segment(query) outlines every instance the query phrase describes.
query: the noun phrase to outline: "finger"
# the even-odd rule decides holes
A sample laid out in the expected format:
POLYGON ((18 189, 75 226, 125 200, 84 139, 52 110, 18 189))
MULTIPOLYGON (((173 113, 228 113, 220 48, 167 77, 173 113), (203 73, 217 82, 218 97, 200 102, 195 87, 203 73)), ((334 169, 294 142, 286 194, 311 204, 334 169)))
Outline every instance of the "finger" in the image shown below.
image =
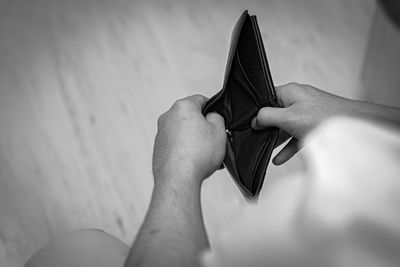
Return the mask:
POLYGON ((257 116, 253 118, 251 125, 253 129, 257 130, 261 130, 270 127, 274 127, 283 128, 284 124, 285 124, 289 117, 288 111, 286 108, 264 107, 259 110, 257 116))
POLYGON ((202 110, 202 109, 204 105, 208 99, 208 98, 202 95, 198 94, 196 95, 192 95, 187 97, 183 99, 182 100, 186 101, 193 105, 197 110, 202 110))
POLYGON ((301 142, 301 141, 296 138, 292 138, 286 146, 274 157, 273 162, 276 165, 280 165, 284 163, 294 156, 302 147, 303 146, 301 142))
POLYGON ((220 115, 219 114, 214 112, 211 112, 206 115, 206 120, 210 123, 218 128, 225 130, 224 118, 220 115))
MULTIPOLYGON (((213 112, 211 112, 205 115, 207 116, 205 117, 207 121, 218 129, 221 130, 221 133, 224 138, 226 138, 225 128, 224 119, 222 116, 217 113, 213 112)), ((224 165, 222 163, 221 166, 217 169, 220 170, 224 169, 224 165)))
POLYGON ((279 132, 279 134, 276 142, 274 148, 278 147, 279 146, 285 142, 290 138, 293 137, 285 131, 280 129, 279 132))
POLYGON ((299 100, 301 96, 300 92, 301 92, 305 89, 303 88, 305 85, 297 83, 291 82, 293 83, 290 83, 275 87, 278 103, 283 107, 287 107, 295 103, 299 100))

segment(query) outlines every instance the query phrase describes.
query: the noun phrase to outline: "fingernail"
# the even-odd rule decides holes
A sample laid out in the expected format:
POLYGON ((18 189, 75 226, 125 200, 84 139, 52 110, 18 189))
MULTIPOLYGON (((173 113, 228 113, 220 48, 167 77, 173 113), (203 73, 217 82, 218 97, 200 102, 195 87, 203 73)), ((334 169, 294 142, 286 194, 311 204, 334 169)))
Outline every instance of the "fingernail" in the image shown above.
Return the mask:
POLYGON ((251 123, 251 127, 254 129, 256 129, 256 117, 252 119, 251 123))
POLYGON ((278 166, 283 164, 282 160, 278 157, 278 155, 274 157, 272 161, 274 165, 278 166))

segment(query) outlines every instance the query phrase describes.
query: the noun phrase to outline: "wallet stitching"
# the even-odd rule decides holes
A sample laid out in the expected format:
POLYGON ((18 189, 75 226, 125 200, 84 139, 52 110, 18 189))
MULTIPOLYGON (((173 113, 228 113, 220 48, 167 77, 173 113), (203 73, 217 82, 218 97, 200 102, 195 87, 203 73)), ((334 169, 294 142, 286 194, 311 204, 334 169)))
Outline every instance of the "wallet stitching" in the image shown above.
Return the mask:
POLYGON ((258 52, 260 56, 263 71, 267 86, 266 87, 270 94, 266 94, 269 100, 273 105, 277 105, 276 96, 276 94, 269 67, 269 65, 266 59, 266 55, 265 48, 263 44, 262 38, 259 27, 258 26, 257 20, 255 15, 251 16, 250 15, 250 19, 254 29, 255 29, 255 36, 257 44, 258 52))
MULTIPOLYGON (((232 65, 236 55, 240 74, 250 88, 249 92, 258 107, 269 106, 280 106, 276 99, 276 95, 271 76, 264 46, 255 16, 249 16, 247 9, 242 15, 235 26, 236 30, 234 35, 232 37, 233 42, 231 48, 234 52, 231 59, 229 59, 230 52, 228 58, 228 63, 225 75, 223 89, 216 95, 218 95, 212 103, 207 103, 203 110, 203 112, 215 103, 222 95, 226 93, 226 84, 232 72, 232 65), (260 56, 265 80, 266 80, 268 94, 267 95, 267 99, 260 94, 255 88, 253 84, 248 77, 242 66, 237 48, 240 35, 245 21, 249 17, 255 32, 258 53, 260 56), (258 95, 263 102, 268 99, 270 103, 260 105, 258 100, 254 95, 258 95)), ((233 166, 235 175, 234 176, 228 168, 227 169, 234 181, 239 185, 239 189, 243 192, 245 197, 250 197, 252 198, 257 197, 262 187, 263 182, 265 179, 265 173, 269 164, 266 165, 262 178, 260 176, 260 182, 253 194, 252 185, 254 181, 254 176, 260 165, 260 161, 265 155, 268 163, 271 157, 271 153, 266 153, 272 146, 272 150, 276 142, 278 134, 277 130, 273 130, 272 134, 270 138, 266 138, 268 141, 263 150, 264 152, 259 154, 256 160, 256 164, 257 168, 253 168, 250 179, 250 190, 241 182, 241 177, 236 167, 236 156, 233 150, 233 166)), ((224 96, 224 101, 226 101, 229 94, 224 96)), ((230 102, 229 105, 232 109, 230 102)), ((224 165, 226 165, 224 159, 224 165)))
MULTIPOLYGON (((265 168, 265 170, 263 174, 263 176, 260 181, 260 183, 257 189, 256 196, 260 192, 264 183, 265 178, 267 169, 268 169, 269 162, 271 158, 272 155, 272 150, 269 154, 268 152, 267 157, 265 160, 268 162, 265 168)), ((273 148, 271 149, 273 150, 277 140, 279 134, 279 130, 275 129, 271 136, 271 137, 269 141, 269 145, 273 148)), ((269 146, 266 148, 268 149, 269 146)))
POLYGON ((232 33, 231 40, 231 46, 228 54, 228 58, 227 65, 225 71, 223 88, 225 89, 228 78, 232 68, 232 64, 234 59, 234 52, 232 54, 231 51, 238 51, 237 50, 238 43, 239 41, 239 37, 243 27, 245 20, 249 15, 247 10, 245 10, 241 16, 238 22, 235 24, 234 29, 232 33), (232 42, 233 39, 233 44, 232 42))
MULTIPOLYGON (((264 143, 263 147, 256 160, 256 162, 253 169, 251 178, 250 183, 252 189, 255 176, 256 173, 259 168, 261 161, 264 157, 265 154, 269 149, 272 145, 271 141, 273 141, 273 136, 266 139, 269 140, 265 143, 264 143)), ((255 193, 257 196, 257 194, 261 188, 260 184, 261 185, 264 179, 263 180, 262 176, 257 186, 257 188, 255 193)), ((265 174, 266 173, 262 174, 265 175, 265 174)), ((269 161, 269 158, 268 159, 269 161)))

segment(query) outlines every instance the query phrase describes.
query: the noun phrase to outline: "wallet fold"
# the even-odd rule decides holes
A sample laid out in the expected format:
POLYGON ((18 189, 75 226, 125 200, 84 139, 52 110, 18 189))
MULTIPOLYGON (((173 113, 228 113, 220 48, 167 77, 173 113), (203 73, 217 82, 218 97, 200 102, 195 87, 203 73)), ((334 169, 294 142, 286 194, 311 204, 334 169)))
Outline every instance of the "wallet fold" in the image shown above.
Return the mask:
POLYGON ((261 35, 255 15, 249 16, 247 9, 241 15, 233 30, 227 64, 224 79, 223 88, 206 103, 203 109, 203 113, 216 112, 224 117, 227 136, 227 146, 224 165, 246 197, 252 199, 257 198, 262 187, 268 164, 277 139, 279 130, 275 127, 260 131, 256 131, 251 128, 251 121, 262 107, 279 107, 276 98, 274 86, 272 80, 261 35))

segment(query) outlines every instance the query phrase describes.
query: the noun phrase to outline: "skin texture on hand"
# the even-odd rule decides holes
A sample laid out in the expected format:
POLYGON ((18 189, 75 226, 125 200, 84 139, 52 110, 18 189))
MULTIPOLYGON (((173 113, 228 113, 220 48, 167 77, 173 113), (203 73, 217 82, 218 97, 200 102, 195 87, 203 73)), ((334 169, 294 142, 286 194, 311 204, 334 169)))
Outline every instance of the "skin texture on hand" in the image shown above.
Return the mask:
POLYGON ((260 130, 270 127, 277 127, 281 129, 276 146, 280 145, 287 140, 291 138, 287 145, 274 157, 273 163, 277 165, 283 164, 299 151, 303 145, 302 141, 307 134, 323 121, 334 116, 340 116, 363 117, 376 119, 398 124, 400 123, 400 109, 371 103, 352 100, 337 96, 323 91, 309 85, 292 83, 276 87, 276 92, 279 104, 284 108, 265 107, 259 110, 257 116, 253 119, 252 124, 253 129, 260 130))
POLYGON ((277 154, 273 160, 274 164, 279 165, 284 163, 300 150, 303 145, 302 140, 312 129, 322 121, 331 116, 338 115, 346 111, 350 105, 347 99, 330 94, 308 85, 304 85, 293 83, 276 87, 276 93, 278 102, 284 108, 265 107, 259 110, 257 115, 252 122, 252 127, 257 130, 261 130, 273 126, 277 127, 281 129, 276 146, 280 145, 291 137, 291 139, 288 144, 277 154))
POLYGON ((174 179, 193 177, 199 182, 208 177, 221 166, 225 153, 226 132, 223 118, 218 114, 214 113, 210 113, 204 118, 201 112, 207 98, 200 95, 195 95, 176 101, 174 104, 167 112, 160 116, 158 123, 158 131, 155 142, 153 154, 153 171, 156 184, 174 172, 174 179))
MULTIPOLYGON (((170 110, 161 116, 158 122, 158 131, 155 142, 153 160, 154 188, 150 206, 143 224, 136 238, 124 267, 137 266, 199 266, 199 254, 209 247, 201 211, 200 192, 201 182, 218 169, 222 162, 225 154, 226 135, 223 118, 216 114, 208 114, 206 118, 202 115, 201 110, 207 98, 197 95, 177 101, 170 110)), ((257 130, 261 130, 273 126, 281 129, 278 145, 292 137, 290 141, 274 159, 274 164, 280 164, 286 161, 299 150, 300 142, 314 127, 327 118, 338 115, 370 117, 400 124, 400 109, 342 98, 322 91, 309 85, 289 84, 276 88, 278 100, 283 108, 266 107, 261 109, 253 120, 252 127, 257 130)))
POLYGON ((143 224, 136 238, 126 262, 124 266, 149 266, 153 267, 162 266, 198 266, 200 253, 209 247, 201 211, 200 192, 201 182, 219 168, 223 160, 225 153, 226 132, 223 118, 217 114, 208 114, 205 118, 201 112, 203 106, 207 99, 203 96, 196 95, 178 101, 165 113, 158 119, 158 131, 155 142, 153 156, 154 189, 149 209, 143 224))

